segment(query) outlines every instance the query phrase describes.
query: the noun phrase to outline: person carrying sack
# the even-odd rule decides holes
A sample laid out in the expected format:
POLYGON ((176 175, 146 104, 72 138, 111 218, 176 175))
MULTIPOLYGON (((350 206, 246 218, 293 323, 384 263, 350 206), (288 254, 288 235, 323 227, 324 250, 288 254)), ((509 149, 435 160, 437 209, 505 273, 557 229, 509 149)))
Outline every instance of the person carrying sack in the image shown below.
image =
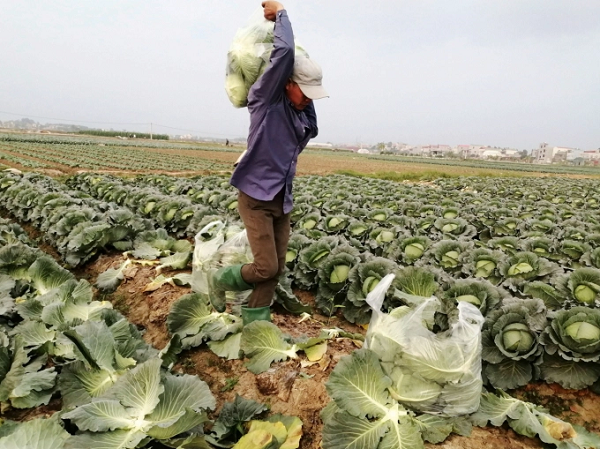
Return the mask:
POLYGON ((282 4, 276 1, 266 1, 262 3, 265 19, 275 22, 274 35, 274 45, 267 68, 250 89, 248 96, 248 106, 250 121, 247 150, 237 164, 229 183, 238 189, 238 210, 247 232, 247 236, 254 258, 253 263, 223 267, 211 271, 208 277, 210 302, 220 312, 225 310, 225 292, 253 289, 247 306, 241 308, 244 325, 256 320, 270 320, 270 307, 279 278, 285 268, 285 256, 290 233, 290 213, 293 207, 292 186, 299 154, 306 146, 309 140, 318 134, 317 120, 313 100, 329 97, 322 85, 322 71, 319 65, 309 57, 301 56, 296 57, 293 31, 287 12, 282 4))

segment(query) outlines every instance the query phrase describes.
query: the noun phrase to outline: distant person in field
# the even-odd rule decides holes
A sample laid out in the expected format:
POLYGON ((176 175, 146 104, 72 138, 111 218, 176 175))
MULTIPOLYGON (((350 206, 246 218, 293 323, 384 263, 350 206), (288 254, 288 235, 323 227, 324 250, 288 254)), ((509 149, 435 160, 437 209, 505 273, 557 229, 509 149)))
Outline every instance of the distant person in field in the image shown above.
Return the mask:
POLYGON ((238 162, 230 181, 238 190, 238 209, 245 226, 254 259, 253 263, 229 266, 212 271, 209 276, 209 296, 212 304, 219 311, 225 311, 225 292, 253 289, 247 306, 241 308, 244 325, 256 320, 270 320, 270 308, 279 279, 285 268, 285 256, 290 233, 290 213, 293 207, 292 182, 295 175, 298 156, 310 139, 316 137, 318 132, 317 121, 313 100, 329 96, 322 86, 322 72, 320 66, 310 58, 302 56, 295 57, 294 37, 291 24, 284 6, 276 1, 266 1, 262 3, 265 19, 275 22, 274 35, 274 45, 269 64, 264 73, 250 89, 248 97, 250 120, 247 151, 238 162))

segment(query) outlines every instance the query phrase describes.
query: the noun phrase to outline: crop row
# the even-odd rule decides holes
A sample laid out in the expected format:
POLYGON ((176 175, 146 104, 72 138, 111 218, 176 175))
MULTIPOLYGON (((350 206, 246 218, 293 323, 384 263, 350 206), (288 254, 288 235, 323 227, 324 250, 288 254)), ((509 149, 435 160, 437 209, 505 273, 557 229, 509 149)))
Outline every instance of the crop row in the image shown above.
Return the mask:
POLYGON ((103 168, 110 168, 122 170, 177 170, 182 171, 195 170, 224 169, 224 164, 196 157, 152 152, 128 146, 107 146, 103 144, 77 146, 61 143, 44 144, 15 142, 3 142, 2 146, 5 150, 50 162, 76 168, 98 169, 103 168))
POLYGON ((8 161, 9 162, 16 163, 24 167, 33 168, 45 168, 50 166, 45 163, 29 159, 16 156, 15 155, 3 152, 0 152, 0 160, 8 161))
MULTIPOLYGON (((475 303, 485 316, 502 307, 504 298, 511 297, 533 302, 545 310, 568 310, 581 306, 591 310, 600 304, 596 285, 600 285, 600 224, 597 217, 599 195, 597 185, 591 181, 525 180, 518 186, 511 185, 509 180, 481 182, 477 180, 439 181, 437 187, 401 186, 384 181, 334 177, 300 177, 295 186, 300 191, 292 215, 294 226, 288 250, 287 262, 293 284, 302 289, 316 291, 316 306, 329 315, 338 307, 349 321, 367 324, 372 312, 365 299, 384 276, 391 272, 398 273, 394 289, 419 298, 438 295, 450 301, 460 298, 475 303)), ((173 197, 202 199, 206 207, 213 206, 213 215, 235 220, 234 199, 225 179, 219 177, 184 179, 162 176, 141 177, 126 181, 91 175, 81 175, 68 181, 107 202, 119 196, 119 203, 128 205, 129 191, 136 204, 138 191, 156 192, 156 186, 173 197), (223 194, 225 201, 216 201, 223 194)), ((526 334, 532 339, 508 362, 502 358, 503 366, 521 367, 527 374, 509 381, 511 386, 522 385, 537 376, 548 380, 557 378, 543 361, 538 343, 546 326, 544 316, 536 329, 528 328, 526 334)), ((593 383, 598 377, 592 374, 584 380, 575 377, 560 382, 578 388, 593 383)), ((383 305, 389 310, 407 301, 391 292, 383 305)), ((599 353, 594 350, 594 357, 584 359, 593 374, 599 353)), ((498 386, 506 386, 501 377, 490 376, 498 386)), ((545 356, 556 363, 553 351, 545 356)))
MULTIPOLYGON (((301 191, 292 212, 293 230, 286 259, 289 271, 285 275, 296 287, 316 292, 316 306, 327 315, 339 310, 350 322, 368 323, 372 312, 365 299, 387 273, 397 273, 393 288, 386 296, 383 306, 387 311, 407 302, 406 296, 424 298, 436 295, 449 302, 468 301, 476 305, 485 317, 494 317, 514 299, 531 302, 545 311, 536 326, 522 329, 523 341, 517 352, 501 359, 503 369, 509 367, 526 374, 510 379, 488 375, 497 386, 519 386, 537 378, 561 382, 565 386, 576 388, 592 385, 598 378, 600 345, 587 356, 577 356, 577 345, 571 342, 564 359, 579 366, 565 371, 573 374, 564 380, 548 367, 557 363, 556 351, 543 353, 541 343, 546 327, 546 310, 552 316, 582 307, 589 316, 595 316, 600 297, 600 223, 597 216, 599 190, 595 182, 581 181, 524 179, 517 187, 508 180, 483 181, 476 179, 440 180, 435 187, 399 185, 385 181, 335 176, 299 178, 295 188, 301 191)), ((102 175, 82 174, 68 179, 67 185, 93 196, 101 204, 124 208, 128 217, 135 216, 173 232, 193 234, 203 225, 217 218, 238 222, 235 193, 223 177, 203 177, 188 179, 157 175, 125 180, 102 175)), ((487 361, 490 373, 501 362, 496 358, 487 361)))
POLYGON ((88 260, 100 250, 109 246, 123 250, 131 248, 135 237, 141 231, 152 229, 152 225, 127 209, 111 204, 99 201, 80 191, 69 191, 67 187, 49 177, 32 172, 22 175, 3 172, 0 183, 0 203, 2 207, 23 222, 30 224, 43 233, 43 239, 56 248, 69 266, 76 266, 88 260))
POLYGON ((431 158, 403 156, 375 155, 368 155, 369 159, 384 161, 405 162, 441 166, 464 167, 475 168, 483 170, 488 170, 512 172, 529 172, 553 174, 576 174, 599 177, 600 175, 600 169, 597 167, 575 165, 543 164, 535 164, 520 162, 498 161, 488 161, 468 159, 431 158))

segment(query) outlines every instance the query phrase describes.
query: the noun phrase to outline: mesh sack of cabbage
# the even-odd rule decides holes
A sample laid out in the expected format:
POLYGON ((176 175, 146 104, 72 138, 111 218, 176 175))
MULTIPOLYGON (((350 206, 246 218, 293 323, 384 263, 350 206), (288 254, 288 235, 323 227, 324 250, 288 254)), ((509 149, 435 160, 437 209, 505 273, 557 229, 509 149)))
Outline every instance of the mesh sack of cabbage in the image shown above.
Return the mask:
MULTIPOLYGON (((227 94, 230 101, 235 107, 240 108, 247 106, 248 94, 250 89, 267 67, 269 62, 270 55, 273 49, 274 35, 274 22, 265 19, 263 15, 263 9, 259 8, 253 13, 245 27, 238 29, 227 54, 225 88, 227 94)), ((296 42, 296 54, 308 55, 304 48, 296 42)))
POLYGON ((373 309, 373 313, 365 340, 365 346, 377 354, 385 374, 393 381, 390 390, 392 397, 409 408, 422 412, 447 416, 458 416, 475 412, 479 406, 482 386, 481 331, 484 319, 479 310, 470 303, 462 302, 458 304, 456 313, 449 315, 448 329, 438 333, 433 332, 436 312, 442 309, 437 297, 423 298, 422 302, 411 307, 402 306, 387 313, 381 312, 382 301, 395 275, 391 274, 386 276, 368 296, 366 300, 373 309))

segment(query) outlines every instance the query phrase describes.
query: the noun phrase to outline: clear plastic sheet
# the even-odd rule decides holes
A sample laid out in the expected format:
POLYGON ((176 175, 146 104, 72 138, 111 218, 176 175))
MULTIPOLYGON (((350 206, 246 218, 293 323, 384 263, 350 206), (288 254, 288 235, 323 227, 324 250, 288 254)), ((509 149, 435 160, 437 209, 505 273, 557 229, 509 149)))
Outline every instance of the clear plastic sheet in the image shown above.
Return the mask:
POLYGON ((481 329, 484 319, 479 310, 470 303, 459 302, 457 317, 451 321, 448 330, 436 334, 431 329, 435 312, 441 308, 437 297, 424 298, 422 303, 413 307, 402 306, 387 314, 381 312, 381 304, 395 275, 387 275, 368 296, 366 300, 374 310, 364 345, 378 354, 385 372, 393 381, 390 391, 394 398, 408 407, 422 412, 447 416, 458 416, 472 413, 478 410, 482 386, 481 367, 481 329))

